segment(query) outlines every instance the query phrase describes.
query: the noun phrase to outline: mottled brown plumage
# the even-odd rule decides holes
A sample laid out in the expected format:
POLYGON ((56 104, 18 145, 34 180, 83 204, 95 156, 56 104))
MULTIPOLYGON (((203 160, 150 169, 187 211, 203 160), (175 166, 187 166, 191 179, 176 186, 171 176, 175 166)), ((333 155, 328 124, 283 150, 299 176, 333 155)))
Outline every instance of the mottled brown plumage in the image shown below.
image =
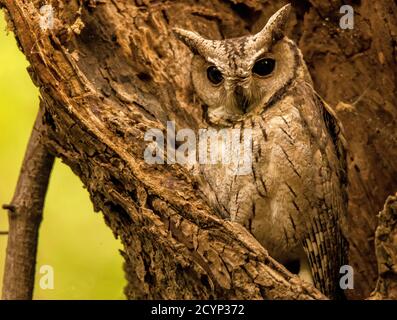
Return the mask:
MULTIPOLYGON (((300 51, 294 42, 283 35, 283 30, 290 8, 289 4, 274 14, 263 29, 256 35, 224 40, 208 40, 193 32, 175 29, 177 36, 189 46, 194 54, 192 65, 192 80, 197 94, 206 106, 209 126, 231 132, 232 128, 252 129, 252 165, 249 174, 237 175, 233 164, 201 164, 199 168, 203 189, 212 205, 227 217, 244 225, 269 252, 271 256, 291 269, 298 262, 297 272, 306 280, 312 279, 316 287, 332 298, 339 296, 339 269, 345 262, 347 248, 340 227, 340 222, 346 213, 346 170, 344 141, 341 131, 341 127, 332 111, 315 93, 310 76, 300 51), (311 272, 307 273, 305 265, 309 265, 311 272)), ((242 131, 242 138, 247 132, 242 131)))

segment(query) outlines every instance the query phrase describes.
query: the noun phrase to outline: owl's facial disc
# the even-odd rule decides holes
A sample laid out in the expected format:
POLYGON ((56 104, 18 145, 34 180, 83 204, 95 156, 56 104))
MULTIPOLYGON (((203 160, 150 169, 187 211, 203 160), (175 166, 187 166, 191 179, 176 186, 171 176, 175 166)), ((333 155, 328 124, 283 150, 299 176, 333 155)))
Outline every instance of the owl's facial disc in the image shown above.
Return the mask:
POLYGON ((290 84, 295 76, 301 57, 296 58, 297 48, 283 35, 291 5, 286 5, 276 12, 268 21, 262 30, 255 34, 238 38, 219 40, 209 40, 194 32, 178 28, 174 28, 175 35, 188 46, 193 53, 191 77, 195 91, 204 104, 207 118, 212 124, 223 125, 230 125, 243 119, 245 115, 262 110, 268 106, 268 102, 290 84))
POLYGON ((218 67, 216 65, 210 64, 205 69, 207 81, 210 86, 215 88, 223 86, 227 97, 225 100, 226 104, 234 106, 237 113, 245 114, 255 105, 256 105, 262 96, 259 92, 253 92, 252 82, 256 80, 251 78, 255 77, 261 79, 267 78, 271 76, 275 68, 276 60, 269 57, 261 57, 251 66, 243 65, 239 65, 234 69, 218 67))

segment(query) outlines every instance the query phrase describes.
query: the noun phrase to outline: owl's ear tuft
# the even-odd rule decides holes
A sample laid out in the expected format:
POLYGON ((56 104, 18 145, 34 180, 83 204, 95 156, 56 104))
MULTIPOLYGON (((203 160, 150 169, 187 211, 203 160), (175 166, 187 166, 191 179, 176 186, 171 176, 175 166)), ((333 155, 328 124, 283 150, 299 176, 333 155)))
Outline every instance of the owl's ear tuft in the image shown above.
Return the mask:
POLYGON ((172 30, 178 39, 188 46, 193 53, 201 56, 205 59, 209 61, 216 60, 219 55, 219 49, 217 45, 215 40, 210 40, 206 39, 197 33, 179 28, 173 28, 172 30))
POLYGON ((268 31, 273 33, 276 34, 280 34, 280 35, 284 33, 286 24, 287 24, 288 20, 291 10, 291 4, 287 4, 280 9, 274 14, 271 17, 268 21, 265 27, 268 31))
POLYGON ((269 47, 276 41, 283 37, 285 29, 289 16, 291 9, 291 4, 287 4, 280 9, 270 17, 264 28, 258 33, 253 36, 253 41, 256 49, 259 50, 265 47, 269 47))
POLYGON ((176 37, 184 43, 193 53, 198 54, 200 50, 200 48, 203 44, 206 39, 202 37, 197 33, 176 27, 172 29, 172 30, 176 37))

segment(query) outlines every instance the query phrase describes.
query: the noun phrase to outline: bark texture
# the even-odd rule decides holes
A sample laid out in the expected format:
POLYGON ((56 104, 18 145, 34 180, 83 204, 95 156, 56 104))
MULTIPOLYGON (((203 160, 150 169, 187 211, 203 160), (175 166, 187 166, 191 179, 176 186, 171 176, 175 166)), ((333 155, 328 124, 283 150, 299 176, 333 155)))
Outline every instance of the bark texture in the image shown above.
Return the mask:
POLYGON ((3 280, 2 295, 2 300, 25 300, 32 299, 34 286, 36 259, 39 229, 42 220, 44 201, 48 185, 50 175, 54 161, 54 156, 50 154, 43 143, 43 128, 42 121, 43 109, 41 109, 38 115, 28 144, 14 196, 10 205, 3 205, 3 209, 8 209, 9 223, 9 227, 7 247, 3 280))
MULTIPOLYGON (((203 120, 203 111, 193 92, 189 75, 190 53, 172 34, 171 28, 177 26, 196 31, 212 39, 238 36, 259 30, 273 12, 287 2, 281 1, 238 0, 134 1, 100 1, 88 0, 52 1, 55 19, 52 30, 41 30, 39 9, 45 2, 22 0, 0 0, 6 10, 8 19, 22 49, 31 64, 29 71, 40 92, 46 107, 44 117, 48 149, 70 166, 87 187, 96 210, 103 211, 106 222, 124 245, 125 266, 128 282, 126 292, 127 298, 199 298, 250 299, 269 298, 306 299, 325 298, 319 292, 290 274, 269 256, 266 251, 241 226, 222 219, 207 204, 194 179, 179 164, 151 166, 143 161, 145 131, 152 128, 164 129, 167 120, 174 120, 179 128, 198 128, 203 120)), ((397 189, 397 155, 396 110, 397 38, 396 3, 390 0, 370 1, 350 1, 355 9, 355 25, 353 30, 342 30, 339 26, 341 0, 312 0, 308 1, 292 1, 294 11, 289 26, 289 36, 299 44, 314 80, 317 91, 336 110, 344 125, 349 144, 349 219, 345 227, 350 246, 350 263, 355 269, 355 289, 349 293, 350 298, 364 298, 374 289, 377 273, 374 245, 376 217, 387 196, 397 189)))
POLYGON ((378 216, 379 224, 376 230, 375 241, 379 276, 375 291, 371 294, 371 299, 377 300, 384 299, 392 299, 397 300, 397 194, 394 196, 389 196, 383 209, 378 216))

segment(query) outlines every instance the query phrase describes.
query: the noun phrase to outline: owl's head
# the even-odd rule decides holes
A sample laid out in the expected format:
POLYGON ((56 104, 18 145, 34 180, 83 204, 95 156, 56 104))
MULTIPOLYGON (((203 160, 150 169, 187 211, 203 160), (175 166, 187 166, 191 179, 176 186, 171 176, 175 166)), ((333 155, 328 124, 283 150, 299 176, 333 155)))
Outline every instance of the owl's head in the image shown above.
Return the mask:
POLYGON ((196 33, 178 28, 174 29, 175 35, 189 47, 194 54, 192 62, 192 79, 195 91, 208 108, 208 119, 212 124, 225 125, 230 125, 243 118, 248 114, 263 109, 288 86, 298 76, 305 76, 306 71, 302 57, 296 45, 283 35, 290 10, 289 3, 276 12, 269 20, 263 29, 257 34, 232 39, 218 40, 208 40, 196 33))

